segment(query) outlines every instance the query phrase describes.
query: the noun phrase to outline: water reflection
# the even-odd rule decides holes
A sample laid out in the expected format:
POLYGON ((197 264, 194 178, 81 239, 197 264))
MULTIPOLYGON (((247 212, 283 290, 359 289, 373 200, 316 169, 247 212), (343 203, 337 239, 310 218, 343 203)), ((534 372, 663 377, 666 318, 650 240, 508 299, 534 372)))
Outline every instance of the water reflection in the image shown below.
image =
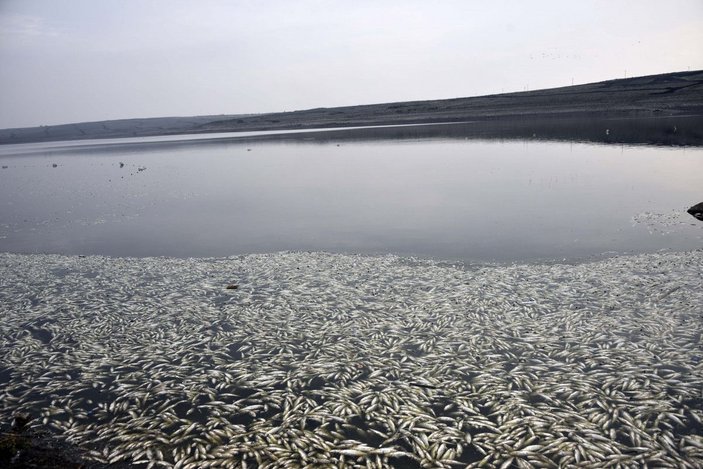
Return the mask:
MULTIPOLYGON (((0 156, 4 169, 0 170, 0 251, 45 252, 131 256, 217 256, 290 249, 416 255, 455 259, 499 261, 582 258, 610 251, 633 252, 700 247, 703 226, 684 211, 700 198, 699 175, 703 169, 703 150, 644 146, 595 145, 544 141, 533 139, 499 141, 467 136, 468 124, 345 130, 235 139, 200 140, 192 142, 138 143, 49 148, 25 146, 22 154, 0 156)), ((613 126, 605 139, 625 135, 624 127, 613 126)), ((695 131, 677 125, 677 139, 695 131)), ((584 136, 597 129, 584 126, 584 136)), ((550 133, 558 140, 558 127, 550 133)))
POLYGON ((79 153, 140 152, 150 149, 160 149, 181 147, 259 142, 308 143, 353 142, 413 140, 510 140, 584 142, 610 144, 675 146, 703 146, 703 116, 676 116, 656 118, 600 118, 596 119, 570 118, 566 116, 561 118, 539 119, 535 118, 428 124, 276 131, 214 133, 111 139, 85 140, 23 144, 0 145, 0 156, 14 156, 41 152, 47 154, 79 153))
POLYGON ((360 128, 352 131, 346 130, 331 130, 323 133, 295 134, 281 134, 269 137, 256 136, 246 137, 251 140, 263 139, 287 141, 295 141, 305 137, 308 141, 327 142, 335 140, 354 141, 413 139, 470 139, 493 140, 566 141, 614 144, 641 144, 671 146, 703 146, 703 116, 685 116, 662 118, 633 118, 589 119, 564 117, 560 118, 536 119, 487 120, 470 122, 428 125, 416 125, 360 128))

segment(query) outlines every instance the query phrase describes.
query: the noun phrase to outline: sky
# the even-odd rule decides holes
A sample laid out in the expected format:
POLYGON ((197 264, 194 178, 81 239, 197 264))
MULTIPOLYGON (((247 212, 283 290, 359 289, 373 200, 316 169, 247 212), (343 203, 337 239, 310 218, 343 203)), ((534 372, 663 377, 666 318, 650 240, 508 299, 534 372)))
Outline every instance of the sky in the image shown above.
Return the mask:
POLYGON ((314 0, 191 1, 169 0, 0 0, 0 128, 20 127, 123 118, 276 112, 321 107, 470 96, 537 89, 674 71, 703 69, 703 0, 514 1, 314 0))

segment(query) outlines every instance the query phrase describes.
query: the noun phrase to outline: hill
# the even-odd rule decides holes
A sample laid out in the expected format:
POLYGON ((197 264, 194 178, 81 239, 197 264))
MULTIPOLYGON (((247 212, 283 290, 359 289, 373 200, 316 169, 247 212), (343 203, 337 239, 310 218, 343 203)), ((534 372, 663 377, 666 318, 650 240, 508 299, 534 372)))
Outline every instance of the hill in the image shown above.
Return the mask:
POLYGON ((108 138, 192 133, 325 128, 338 127, 473 121, 499 121, 553 118, 585 118, 590 119, 644 117, 703 116, 703 70, 698 70, 613 80, 581 85, 524 92, 508 93, 476 97, 363 105, 252 115, 177 117, 79 123, 62 125, 0 130, 0 143, 16 143, 96 138, 108 138))

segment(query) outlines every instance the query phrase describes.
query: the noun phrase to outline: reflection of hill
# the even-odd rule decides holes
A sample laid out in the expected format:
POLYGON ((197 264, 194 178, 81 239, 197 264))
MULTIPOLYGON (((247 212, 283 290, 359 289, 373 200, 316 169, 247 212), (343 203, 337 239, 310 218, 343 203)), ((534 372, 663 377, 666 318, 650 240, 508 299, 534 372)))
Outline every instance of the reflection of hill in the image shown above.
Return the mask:
MULTIPOLYGON (((206 138, 190 139, 186 136, 182 139, 174 139, 150 141, 112 141, 104 144, 99 141, 67 145, 58 144, 47 149, 53 153, 99 153, 122 152, 128 149, 141 152, 176 147, 214 145, 249 145, 256 142, 279 142, 283 144, 329 144, 333 143, 437 139, 442 140, 465 140, 469 139, 486 140, 565 141, 636 145, 642 144, 672 146, 703 146, 703 116, 689 117, 610 119, 520 119, 441 124, 424 124, 400 126, 383 126, 318 130, 249 136, 239 136, 235 133, 206 138)), ((37 151, 29 147, 28 151, 37 151)))
MULTIPOLYGON (((96 122, 18 129, 0 130, 0 143, 17 143, 43 141, 217 132, 297 129, 475 121, 485 122, 485 128, 477 124, 474 130, 481 128, 487 138, 516 138, 532 137, 533 133, 546 138, 598 140, 631 143, 667 143, 672 138, 664 131, 651 142, 641 142, 641 137, 629 137, 633 133, 639 135, 650 126, 645 120, 660 117, 703 116, 703 71, 691 71, 649 76, 527 92, 441 100, 392 103, 316 109, 279 113, 233 116, 206 116, 178 118, 132 119, 116 121, 96 122), (639 118, 619 127, 619 137, 597 138, 599 132, 604 134, 608 125, 587 122, 615 118, 639 118), (545 127, 530 131, 533 122, 538 119, 553 129, 545 127), (587 133, 589 137, 571 136, 574 130, 587 133), (518 133, 512 137, 504 135, 508 128, 518 133), (560 124, 566 118, 569 124, 560 124), (645 126, 635 130, 640 124, 645 126)), ((696 137, 690 134, 682 139, 677 136, 675 144, 694 144, 696 137)), ((665 128, 666 124, 656 124, 656 128, 665 128)), ((665 119, 661 122, 673 122, 665 119)))
POLYGON ((316 133, 310 132, 246 138, 246 140, 260 139, 289 141, 300 140, 324 142, 335 141, 349 141, 438 138, 443 139, 531 140, 576 141, 617 144, 648 144, 674 146, 690 145, 695 146, 703 145, 703 116, 687 117, 647 118, 612 118, 608 119, 564 118, 511 119, 491 120, 435 125, 412 125, 397 127, 374 127, 355 129, 342 129, 316 133))

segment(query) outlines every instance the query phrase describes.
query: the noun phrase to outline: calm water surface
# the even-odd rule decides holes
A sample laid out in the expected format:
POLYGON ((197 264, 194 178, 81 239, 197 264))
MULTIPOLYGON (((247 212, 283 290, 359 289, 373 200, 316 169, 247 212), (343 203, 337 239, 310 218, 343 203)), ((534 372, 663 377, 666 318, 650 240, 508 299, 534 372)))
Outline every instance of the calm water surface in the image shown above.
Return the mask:
POLYGON ((663 249, 683 250, 703 247, 703 225, 684 211, 703 199, 700 180, 703 169, 702 149, 559 142, 467 139, 447 135, 395 138, 366 138, 362 128, 316 138, 307 133, 281 140, 215 139, 132 139, 124 141, 13 145, 0 148, 0 251, 135 256, 220 256, 284 250, 322 250, 338 252, 387 253, 472 261, 512 261, 586 258, 616 252, 645 252, 663 249))

